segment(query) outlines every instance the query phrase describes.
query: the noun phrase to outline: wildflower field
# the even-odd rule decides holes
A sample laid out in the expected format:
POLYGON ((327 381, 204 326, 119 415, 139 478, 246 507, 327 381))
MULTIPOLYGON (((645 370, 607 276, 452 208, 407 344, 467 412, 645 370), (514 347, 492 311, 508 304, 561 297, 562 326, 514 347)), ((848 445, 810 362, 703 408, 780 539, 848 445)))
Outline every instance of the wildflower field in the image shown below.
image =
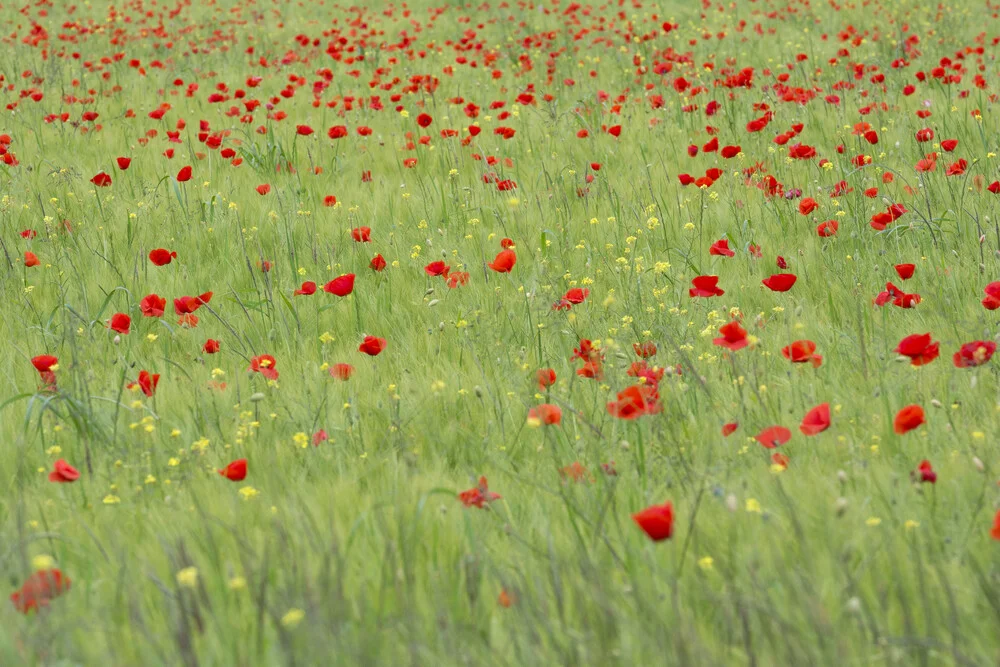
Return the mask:
POLYGON ((926 3, 908 0, 513 1, 336 4, 328 0, 0 2, 0 579, 0 665, 997 665, 1000 661, 1000 381, 994 355, 1000 318, 1000 4, 979 0, 926 3))

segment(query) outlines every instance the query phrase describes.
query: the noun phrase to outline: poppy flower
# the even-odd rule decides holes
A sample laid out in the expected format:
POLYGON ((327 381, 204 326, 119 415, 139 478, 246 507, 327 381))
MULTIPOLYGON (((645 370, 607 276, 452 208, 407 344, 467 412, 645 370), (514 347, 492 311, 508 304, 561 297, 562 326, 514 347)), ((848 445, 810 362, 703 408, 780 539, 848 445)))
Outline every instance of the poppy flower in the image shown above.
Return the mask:
POLYGON ((156 248, 158 249, 151 250, 148 256, 152 263, 157 266, 162 266, 170 264, 173 258, 177 258, 177 254, 175 251, 171 251, 161 248, 156 248))
POLYGON ((953 355, 953 362, 955 367, 960 368, 965 368, 978 366, 989 362, 997 348, 997 344, 992 341, 974 341, 962 345, 959 351, 953 355))
POLYGON ((377 255, 370 260, 369 268, 377 272, 381 272, 384 268, 385 270, 387 264, 384 258, 379 254, 375 254, 377 255))
POLYGON ((1000 282, 991 282, 984 288, 984 292, 987 296, 982 301, 982 305, 988 310, 995 310, 1000 307, 1000 282))
POLYGON ((651 341, 645 341, 641 343, 633 343, 633 349, 636 355, 644 359, 654 356, 657 352, 657 347, 655 343, 651 341))
POLYGON ((835 236, 839 228, 839 222, 835 220, 831 220, 822 223, 816 227, 818 236, 825 238, 835 236))
POLYGON ((160 374, 150 374, 147 370, 142 370, 139 374, 137 382, 128 386, 132 387, 137 385, 146 397, 152 397, 155 393, 160 378, 160 374))
POLYGON ((736 253, 729 248, 729 243, 728 239, 721 239, 712 244, 709 251, 710 255, 733 257, 736 253))
POLYGON ((317 289, 317 283, 310 281, 304 281, 299 289, 294 290, 294 295, 311 295, 315 293, 317 289))
POLYGON ((776 274, 762 280, 762 284, 771 290, 777 292, 785 292, 791 289, 797 280, 797 276, 793 274, 776 274))
POLYGON ((269 194, 271 190, 270 184, 261 184, 256 187, 257 193, 262 196, 269 194))
POLYGON ((329 368, 329 373, 331 377, 343 381, 347 381, 355 371, 354 367, 346 363, 337 363, 329 368))
POLYGON ((588 470, 578 461, 570 465, 559 469, 559 473, 561 478, 566 481, 580 482, 588 479, 588 470))
POLYGON ((124 171, 128 169, 131 162, 131 158, 125 157, 119 157, 115 159, 120 170, 124 171))
POLYGON ((502 498, 500 494, 489 491, 486 476, 481 476, 478 481, 478 486, 458 494, 458 499, 467 507, 476 507, 484 510, 486 504, 502 498))
POLYGON ((154 293, 146 296, 140 301, 140 311, 144 317, 162 317, 165 311, 166 303, 166 299, 154 293))
POLYGON ((734 422, 724 424, 721 430, 723 437, 727 437, 733 433, 738 429, 738 423, 734 422))
POLYGON ((937 480, 937 474, 933 469, 932 464, 926 459, 921 461, 916 470, 911 472, 911 477, 915 482, 935 484, 937 480))
POLYGON ((100 187, 107 187, 111 185, 112 181, 111 176, 104 172, 100 172, 90 179, 90 180, 95 186, 100 187))
POLYGON ((175 314, 180 315, 191 314, 198 310, 201 306, 209 303, 213 295, 213 292, 207 292, 195 297, 185 296, 175 299, 174 300, 175 314))
POLYGON ((489 268, 500 273, 509 273, 515 265, 517 259, 514 250, 506 249, 497 254, 493 262, 488 263, 489 268))
POLYGON ((924 410, 918 405, 910 405, 901 409, 894 418, 894 430, 896 434, 904 434, 926 423, 924 410))
POLYGON ((329 437, 326 431, 322 429, 313 434, 312 441, 313 446, 316 447, 322 442, 329 440, 329 437))
POLYGON ((247 474, 247 459, 239 459, 233 461, 226 465, 226 467, 218 470, 218 474, 232 481, 241 481, 245 479, 247 474))
POLYGON ((713 344, 717 346, 721 346, 733 351, 739 350, 750 344, 747 336, 747 332, 738 322, 734 321, 720 327, 719 332, 723 336, 713 339, 713 344))
POLYGON ((179 182, 186 182, 190 180, 192 176, 192 166, 186 166, 179 170, 176 179, 179 182))
POLYGON ((652 541, 662 541, 670 538, 673 534, 674 512, 672 502, 668 501, 664 504, 651 506, 632 515, 633 520, 647 535, 652 541))
POLYGON ((467 284, 470 276, 469 272, 453 272, 448 277, 447 284, 450 289, 453 289, 459 286, 463 286, 467 284))
POLYGON ((539 391, 544 391, 549 387, 555 384, 556 380, 556 374, 554 370, 550 368, 545 368, 543 369, 539 369, 536 373, 536 377, 538 384, 539 391))
POLYGON ((782 349, 783 356, 794 363, 804 363, 809 362, 815 367, 819 367, 822 362, 822 355, 815 355, 816 345, 813 341, 807 340, 798 340, 787 346, 782 349))
POLYGON ((442 276, 446 278, 450 269, 450 266, 446 265, 444 261, 438 260, 425 265, 424 269, 426 274, 433 277, 442 276))
POLYGON ((39 355, 31 359, 31 363, 42 376, 53 373, 53 367, 56 367, 58 363, 58 359, 54 356, 50 355, 39 355))
POLYGON ((711 297, 724 295, 726 292, 718 287, 718 276, 698 276, 691 280, 693 287, 689 289, 689 296, 693 298, 696 297, 711 297))
POLYGON ((70 483, 76 481, 80 476, 79 471, 69 464, 63 459, 59 459, 55 462, 53 471, 50 472, 48 478, 50 482, 59 483, 70 483))
POLYGON ((993 520, 993 525, 990 533, 991 537, 995 540, 1000 540, 1000 510, 998 510, 993 520))
POLYGON ((330 127, 328 131, 328 135, 330 139, 337 139, 346 137, 348 134, 347 127, 342 125, 330 127))
POLYGON ((902 339, 894 351, 903 356, 909 357, 913 366, 922 366, 930 363, 939 356, 939 343, 935 342, 931 343, 931 335, 929 334, 913 334, 902 339))
POLYGON ((809 410, 804 417, 800 425, 800 430, 804 435, 809 436, 815 435, 826 430, 831 425, 830 416, 830 408, 828 403, 824 403, 809 410))
POLYGON ((40 265, 40 261, 36 254, 30 251, 25 251, 24 256, 24 265, 29 268, 40 265))
POLYGON ((205 354, 215 354, 219 352, 221 347, 219 341, 214 339, 208 339, 204 344, 202 349, 205 354))
POLYGON ((551 404, 542 404, 529 410, 527 418, 528 426, 553 425, 557 425, 561 423, 562 412, 559 406, 551 404))
POLYGON ((589 295, 590 290, 586 288, 570 288, 563 297, 563 299, 571 304, 576 305, 582 304, 589 295))
POLYGON ((130 333, 131 318, 127 314, 121 313, 116 313, 111 317, 108 327, 119 334, 126 335, 130 333))
POLYGON ((359 351, 369 355, 370 356, 376 356, 382 352, 386 347, 387 344, 386 339, 373 336, 367 335, 359 347, 359 351))
POLYGON ((270 380, 277 380, 279 375, 275 369, 276 365, 276 361, 273 356, 264 354, 251 358, 251 364, 247 371, 257 372, 261 374, 266 378, 270 380))
POLYGON ((882 231, 890 224, 898 219, 908 211, 902 204, 891 204, 885 212, 874 214, 871 218, 870 224, 875 230, 882 231))
POLYGON ((913 276, 915 269, 915 264, 898 264, 894 266, 897 273, 901 280, 907 280, 913 276))
POLYGON ((433 121, 432 117, 426 113, 422 113, 417 116, 417 123, 421 128, 425 128, 429 126, 433 121))
POLYGON ((296 125, 296 134, 299 136, 308 136, 314 133, 314 129, 308 125, 296 125))
POLYGON ((47 607, 50 601, 69 590, 72 581, 58 569, 54 569, 36 571, 27 579, 19 590, 11 594, 10 599, 18 611, 26 614, 33 610, 47 607))
POLYGON ((801 215, 808 215, 817 209, 820 205, 811 197, 805 197, 800 202, 798 209, 801 215))
POLYGON ((515 247, 515 242, 511 239, 506 237, 501 240, 500 244, 502 249, 509 249, 515 247))
POLYGON ((755 438, 760 444, 766 448, 771 449, 775 448, 786 443, 790 440, 792 435, 790 430, 781 426, 771 426, 760 432, 755 438))
POLYGON ((659 398, 656 388, 648 385, 633 385, 618 393, 616 401, 607 403, 607 409, 609 414, 616 418, 630 420, 646 415, 658 414, 661 409, 659 398))
POLYGON ((366 226, 352 229, 351 234, 354 241, 359 242, 364 242, 366 243, 371 241, 371 228, 366 226))
POLYGON ((353 290, 355 279, 355 274, 345 274, 334 279, 327 283, 323 288, 324 291, 339 297, 343 297, 349 295, 353 290))

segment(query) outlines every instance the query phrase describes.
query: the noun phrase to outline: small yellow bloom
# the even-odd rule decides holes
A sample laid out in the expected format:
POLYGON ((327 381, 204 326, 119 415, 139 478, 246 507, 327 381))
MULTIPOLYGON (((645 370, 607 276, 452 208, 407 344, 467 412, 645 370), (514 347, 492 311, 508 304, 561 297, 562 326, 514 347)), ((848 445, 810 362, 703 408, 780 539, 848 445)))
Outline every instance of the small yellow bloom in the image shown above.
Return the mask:
POLYGON ((710 556, 705 556, 698 560, 699 567, 703 570, 707 571, 713 569, 714 559, 710 556))
POLYGON ((179 570, 176 575, 176 580, 179 585, 185 588, 196 588, 198 581, 198 569, 192 566, 179 570))
POLYGON ((121 501, 119 497, 110 493, 109 495, 105 496, 102 502, 107 505, 111 505, 120 503, 121 501))
POLYGON ((746 512, 758 513, 762 512, 761 506, 757 500, 752 498, 748 498, 745 505, 746 512))
POLYGON ((300 609, 295 608, 288 610, 281 620, 282 625, 289 628, 292 628, 299 624, 305 616, 305 612, 300 609))
POLYGON ((228 582, 228 588, 231 590, 241 590, 246 588, 247 583, 244 577, 240 576, 233 576, 228 582))
POLYGON ((880 525, 882 520, 878 517, 871 517, 866 520, 866 524, 870 527, 875 527, 880 525))
POLYGON ((55 564, 55 560, 50 556, 46 554, 41 554, 34 557, 31 563, 34 570, 47 570, 52 568, 55 564))
POLYGON ((250 486, 245 486, 247 487, 242 487, 239 491, 240 495, 246 500, 250 500, 260 494, 255 488, 250 486))

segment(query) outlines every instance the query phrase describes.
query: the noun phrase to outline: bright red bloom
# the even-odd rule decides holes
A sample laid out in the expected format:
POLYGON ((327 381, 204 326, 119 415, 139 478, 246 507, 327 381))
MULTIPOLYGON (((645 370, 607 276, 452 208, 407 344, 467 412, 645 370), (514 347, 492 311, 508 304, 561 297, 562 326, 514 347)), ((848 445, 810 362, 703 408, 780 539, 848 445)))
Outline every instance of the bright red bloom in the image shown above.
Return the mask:
POLYGON ((760 444, 766 448, 771 449, 775 448, 786 443, 791 439, 792 435, 790 430, 782 426, 771 426, 760 432, 755 438, 760 444))
POLYGON ((206 354, 215 354, 219 352, 221 346, 219 341, 214 339, 208 339, 203 346, 203 352, 206 354))
POLYGON ((273 356, 264 354, 251 358, 251 364, 247 371, 257 372, 261 374, 266 378, 270 380, 277 380, 279 375, 275 368, 277 363, 273 356))
POLYGON ((19 590, 11 594, 10 599, 18 611, 26 614, 31 611, 48 606, 49 602, 63 593, 69 590, 71 582, 59 569, 38 570, 28 578, 19 590))
POLYGON ((668 501, 663 505, 654 505, 632 515, 633 520, 647 535, 652 541, 662 541, 670 538, 673 534, 674 510, 672 502, 668 501))
POLYGON ((894 418, 894 430, 896 434, 904 434, 926 423, 924 410, 918 405, 910 405, 901 409, 894 418))
POLYGON ((723 437, 727 437, 733 433, 738 429, 738 423, 734 422, 724 424, 722 428, 722 433, 723 437))
POLYGON ((547 425, 557 425, 561 423, 562 411, 557 405, 547 404, 541 404, 529 410, 527 419, 529 423, 534 422, 547 425))
POLYGON ((993 520, 993 524, 992 528, 990 532, 991 537, 995 540, 1000 540, 1000 510, 998 510, 993 520))
POLYGON ((207 292, 195 297, 185 296, 175 299, 174 300, 175 314, 180 315, 191 314, 198 310, 202 305, 209 303, 213 295, 213 292, 207 292))
POLYGON ((935 342, 931 343, 931 335, 929 334, 913 334, 902 339, 894 351, 903 356, 910 357, 912 366, 922 366, 930 363, 939 356, 939 343, 935 342))
POLYGON ((515 243, 512 239, 508 238, 503 238, 500 243, 502 249, 506 249, 515 248, 515 243))
POLYGON ((787 346, 782 349, 783 356, 794 363, 804 363, 809 362, 815 367, 819 367, 822 362, 822 356, 814 354, 816 349, 816 344, 810 340, 798 340, 787 346))
POLYGON ((52 367, 58 365, 58 360, 55 356, 49 355, 39 355, 31 359, 31 362, 36 369, 43 377, 47 374, 53 374, 52 367))
POLYGON ((54 465, 54 470, 50 472, 48 478, 50 482, 59 483, 70 483, 76 481, 80 476, 79 471, 69 464, 63 459, 58 459, 54 465))
POLYGON ((729 243, 728 239, 721 239, 712 244, 709 251, 711 255, 715 255, 729 257, 733 257, 736 253, 729 248, 729 243))
POLYGON ((150 374, 147 370, 142 370, 139 374, 137 384, 141 391, 148 397, 152 397, 155 393, 160 378, 160 374, 150 374))
POLYGON ((140 311, 144 317, 162 317, 165 311, 166 303, 166 299, 154 293, 146 296, 140 301, 140 311))
POLYGON ((117 157, 116 160, 118 168, 123 171, 128 169, 131 162, 131 158, 125 157, 117 157))
POLYGON ((990 282, 984 289, 984 291, 987 296, 982 301, 982 305, 988 310, 995 310, 1000 307, 1000 282, 990 282))
POLYGON ((827 429, 831 425, 830 416, 830 408, 828 403, 823 403, 809 410, 804 417, 800 425, 800 430, 804 435, 809 436, 815 435, 827 429))
POLYGON ((104 172, 100 172, 90 179, 93 184, 98 187, 107 187, 112 184, 112 180, 110 176, 104 172))
POLYGON ((453 289, 459 286, 463 286, 467 284, 470 276, 469 272, 452 272, 447 279, 447 284, 450 289, 453 289))
POLYGON ((689 297, 711 297, 724 295, 726 292, 718 287, 718 276, 698 276, 691 280, 693 287, 689 289, 689 297))
POLYGON ((818 203, 811 197, 805 197, 800 201, 798 209, 801 215, 808 215, 819 207, 818 203))
POLYGON ((438 260, 427 264, 424 269, 426 274, 433 277, 444 276, 446 279, 451 266, 446 265, 444 261, 438 260))
POLYGON ((384 258, 380 254, 376 254, 370 262, 369 267, 376 272, 380 272, 385 269, 387 264, 384 258))
POLYGON ((294 295, 310 295, 314 294, 317 290, 317 283, 310 281, 304 281, 299 289, 294 290, 294 295))
POLYGON ((766 279, 762 280, 762 284, 769 288, 771 290, 777 292, 785 292, 791 289, 797 279, 796 275, 792 274, 775 274, 766 279))
POLYGON ((831 220, 819 224, 816 229, 818 236, 825 238, 835 236, 839 228, 839 222, 835 220, 831 220))
POLYGON ((324 285, 323 290, 336 296, 341 297, 349 295, 353 290, 355 279, 355 274, 346 274, 336 278, 324 285))
POLYGON ((874 214, 871 218, 870 224, 875 229, 879 231, 884 230, 887 226, 901 217, 908 210, 901 204, 891 204, 885 212, 874 214))
POLYGON ((544 391, 549 387, 555 384, 556 380, 556 374, 554 370, 550 368, 546 368, 544 369, 539 369, 536 374, 539 391, 544 391))
POLYGON ((486 504, 502 498, 500 494, 489 491, 486 476, 481 476, 478 481, 478 486, 458 494, 458 499, 467 507, 476 507, 484 510, 486 504))
POLYGON ((307 125, 296 125, 296 134, 299 136, 308 136, 314 133, 314 129, 307 125))
POLYGON ((630 420, 645 415, 650 415, 659 413, 661 409, 659 402, 659 397, 655 387, 648 385, 633 385, 618 393, 616 401, 607 403, 607 411, 615 418, 630 420))
POLYGON ((417 123, 421 128, 425 128, 429 126, 433 121, 432 117, 428 114, 422 113, 417 116, 417 123))
POLYGON ((347 381, 355 371, 354 367, 346 363, 337 363, 329 368, 329 373, 331 377, 343 381, 347 381))
POLYGON ((110 318, 109 328, 123 335, 126 335, 130 333, 131 318, 127 314, 121 313, 116 313, 110 318))
POLYGON ((915 264, 898 264, 894 267, 901 280, 906 280, 910 279, 913 275, 915 270, 915 264))
POLYGON ((505 249, 500 252, 492 262, 488 264, 489 268, 500 273, 509 273, 515 265, 517 259, 514 250, 505 249))
POLYGON ((269 194, 271 188, 270 184, 261 184, 256 187, 257 193, 262 196, 269 194))
POLYGON ((366 226, 365 226, 352 229, 351 234, 354 241, 359 242, 364 242, 366 243, 371 241, 371 228, 366 226))
POLYGON ((387 344, 386 339, 373 336, 367 335, 359 347, 359 351, 372 356, 376 356, 382 352, 386 347, 387 344))
POLYGON ((224 468, 218 470, 219 475, 224 477, 232 481, 241 481, 245 479, 247 474, 247 459, 239 459, 231 462, 224 468))
POLYGON ((978 366, 989 362, 997 348, 997 344, 992 341, 974 341, 962 345, 959 351, 954 354, 953 359, 954 366, 958 368, 965 368, 978 366))
POLYGON ((29 268, 40 265, 40 261, 36 254, 30 251, 25 251, 24 256, 24 265, 29 268))
POLYGON ((151 250, 148 256, 152 263, 157 266, 162 266, 170 264, 173 258, 177 258, 177 254, 175 251, 171 251, 161 248, 156 248, 158 249, 151 250))
POLYGON ((720 327, 719 332, 723 336, 713 339, 713 344, 717 346, 721 346, 733 351, 739 350, 749 345, 749 341, 747 337, 747 332, 738 322, 734 321, 720 327))
POLYGON ((589 296, 590 290, 586 288, 571 288, 566 293, 563 298, 566 301, 572 304, 577 305, 582 304, 587 297, 589 296))
POLYGON ((655 343, 651 341, 645 341, 641 343, 633 343, 633 349, 637 356, 646 359, 654 356, 657 352, 657 347, 655 343))
POLYGON ((916 482, 935 484, 937 480, 937 475, 929 461, 925 459, 921 461, 916 470, 911 472, 911 478, 916 482))
POLYGON ((192 176, 192 166, 186 166, 179 170, 176 179, 179 182, 185 182, 190 180, 192 176))

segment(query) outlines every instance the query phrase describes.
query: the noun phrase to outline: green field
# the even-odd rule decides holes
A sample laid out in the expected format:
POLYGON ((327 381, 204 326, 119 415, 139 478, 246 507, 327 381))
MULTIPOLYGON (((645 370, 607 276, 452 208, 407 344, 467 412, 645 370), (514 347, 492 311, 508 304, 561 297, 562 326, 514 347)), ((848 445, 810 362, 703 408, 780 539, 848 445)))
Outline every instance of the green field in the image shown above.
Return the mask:
POLYGON ((337 5, 327 1, 0 3, 0 484, 0 573, 11 601, 0 604, 0 665, 1000 665, 1000 375, 991 357, 1000 338, 999 8, 988 3, 891 1, 513 2, 337 5))

